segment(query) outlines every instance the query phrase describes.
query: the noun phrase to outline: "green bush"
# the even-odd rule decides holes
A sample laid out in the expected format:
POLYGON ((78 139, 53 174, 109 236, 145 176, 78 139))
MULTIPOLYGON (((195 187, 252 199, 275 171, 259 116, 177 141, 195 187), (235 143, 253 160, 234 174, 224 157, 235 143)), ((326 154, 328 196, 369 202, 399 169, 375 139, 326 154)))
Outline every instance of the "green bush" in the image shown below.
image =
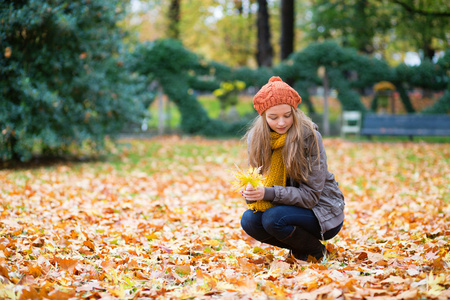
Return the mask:
POLYGON ((141 104, 149 101, 142 92, 145 87, 143 80, 135 74, 130 73, 122 57, 124 32, 116 25, 124 13, 118 0, 78 1, 56 0, 30 1, 1 1, 0 6, 0 35, 3 52, 0 58, 0 129, 0 156, 2 160, 16 159, 27 160, 34 154, 61 155, 74 145, 88 145, 93 149, 101 149, 104 144, 104 137, 116 133, 128 122, 136 121, 144 111, 141 104))
POLYGON ((441 98, 431 106, 426 108, 423 112, 424 113, 431 114, 435 114, 450 113, 450 90, 447 90, 441 98))

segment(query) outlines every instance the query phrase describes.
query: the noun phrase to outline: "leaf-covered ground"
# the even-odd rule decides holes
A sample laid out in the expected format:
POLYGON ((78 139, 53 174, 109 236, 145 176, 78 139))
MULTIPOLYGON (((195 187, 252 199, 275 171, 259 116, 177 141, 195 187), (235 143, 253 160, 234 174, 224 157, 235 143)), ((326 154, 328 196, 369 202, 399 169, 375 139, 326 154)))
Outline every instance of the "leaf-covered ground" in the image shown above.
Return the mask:
POLYGON ((285 261, 286 250, 259 243, 247 236, 240 228, 240 217, 246 207, 239 195, 231 191, 231 170, 236 165, 246 169, 246 145, 238 140, 187 139, 176 137, 162 137, 143 141, 128 140, 114 158, 108 162, 59 164, 51 167, 0 171, 0 299, 63 299, 74 298, 97 299, 162 298, 275 299, 447 299, 450 295, 450 145, 417 143, 360 143, 343 141, 339 139, 325 139, 330 169, 335 174, 346 197, 346 220, 342 231, 326 245, 335 254, 317 263, 290 264, 285 261))

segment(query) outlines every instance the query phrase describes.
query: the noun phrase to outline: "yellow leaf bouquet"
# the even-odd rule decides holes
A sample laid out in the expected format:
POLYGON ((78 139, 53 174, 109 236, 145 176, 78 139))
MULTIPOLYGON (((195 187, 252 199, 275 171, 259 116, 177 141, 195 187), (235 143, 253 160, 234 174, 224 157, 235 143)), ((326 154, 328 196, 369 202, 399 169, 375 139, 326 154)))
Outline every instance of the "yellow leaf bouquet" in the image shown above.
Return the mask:
MULTIPOLYGON (((260 173, 261 167, 255 168, 250 167, 246 172, 242 170, 236 166, 237 170, 233 174, 236 180, 232 182, 235 191, 245 190, 246 187, 249 183, 252 187, 256 188, 259 186, 264 186, 264 182, 266 178, 260 173)), ((249 203, 248 204, 248 208, 256 212, 259 211, 263 212, 271 207, 276 206, 272 202, 265 200, 261 200, 249 203)))

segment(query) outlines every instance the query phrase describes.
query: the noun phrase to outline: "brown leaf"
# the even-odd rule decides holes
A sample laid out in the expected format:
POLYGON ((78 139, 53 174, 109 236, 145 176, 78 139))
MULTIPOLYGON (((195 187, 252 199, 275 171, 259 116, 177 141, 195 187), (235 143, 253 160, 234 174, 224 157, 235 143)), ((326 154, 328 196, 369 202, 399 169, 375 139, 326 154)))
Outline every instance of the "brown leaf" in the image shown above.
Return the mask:
POLYGON ((26 286, 21 290, 21 294, 20 295, 19 300, 30 300, 41 299, 40 295, 39 294, 35 288, 30 286, 26 286))
POLYGON ((75 268, 79 262, 79 260, 75 259, 68 258, 64 258, 56 257, 55 260, 63 270, 65 270, 72 274, 74 273, 75 268))
POLYGON ((175 268, 175 270, 178 274, 183 275, 189 275, 191 273, 191 269, 190 265, 177 265, 175 268))
POLYGON ((43 247, 45 243, 45 239, 43 238, 37 238, 37 239, 33 241, 32 246, 37 247, 43 247))
POLYGON ((11 281, 11 278, 9 276, 9 272, 8 270, 5 266, 1 265, 0 266, 0 275, 6 278, 11 281))
POLYGON ((106 259, 102 261, 100 265, 102 265, 100 266, 106 270, 115 266, 115 262, 109 259, 106 259))
POLYGON ((58 290, 54 289, 56 290, 51 291, 45 298, 47 299, 54 300, 67 300, 74 297, 76 293, 76 291, 72 289, 64 291, 58 290))
POLYGON ((247 259, 243 258, 238 258, 237 260, 239 264, 240 267, 244 269, 243 270, 251 273, 255 272, 257 269, 256 265, 248 262, 247 259))
POLYGON ((357 260, 359 261, 363 261, 367 259, 368 259, 368 254, 366 252, 362 252, 358 255, 357 260))
POLYGON ((88 240, 87 240, 83 242, 83 245, 87 247, 92 251, 95 251, 95 245, 92 241, 88 240))
POLYGON ((42 267, 37 264, 32 264, 28 266, 28 273, 34 277, 36 278, 42 275, 42 267))
POLYGON ((150 277, 146 276, 142 271, 139 270, 134 272, 134 276, 138 279, 146 280, 150 280, 150 277))

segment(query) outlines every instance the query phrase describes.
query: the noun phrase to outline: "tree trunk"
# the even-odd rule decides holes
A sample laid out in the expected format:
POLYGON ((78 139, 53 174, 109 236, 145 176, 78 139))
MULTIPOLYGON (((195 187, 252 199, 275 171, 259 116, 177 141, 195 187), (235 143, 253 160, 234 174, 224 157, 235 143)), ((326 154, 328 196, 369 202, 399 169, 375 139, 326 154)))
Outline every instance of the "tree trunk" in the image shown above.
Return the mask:
MULTIPOLYGON (((372 40, 374 35, 373 29, 369 26, 358 26, 360 25, 354 27, 355 32, 357 39, 356 43, 357 45, 357 49, 363 53, 368 54, 372 54, 374 50, 373 44, 372 40)), ((367 8, 369 5, 367 0, 358 0, 356 3, 356 14, 355 16, 356 20, 354 20, 355 24, 364 24, 370 17, 367 12, 367 8)))
POLYGON ((258 66, 268 66, 268 67, 272 66, 273 54, 273 50, 272 46, 270 42, 271 35, 270 34, 269 15, 267 3, 267 0, 258 0, 258 8, 257 25, 258 31, 257 58, 258 66))
POLYGON ((324 136, 328 136, 330 135, 329 118, 329 105, 328 101, 329 89, 329 80, 327 70, 325 69, 324 77, 323 78, 324 98, 323 118, 323 130, 324 136))
POLYGON ((401 100, 407 113, 414 113, 416 112, 405 89, 401 86, 401 83, 397 84, 396 83, 396 88, 399 93, 401 100))
POLYGON ((168 29, 168 36, 171 38, 175 39, 179 39, 180 33, 179 29, 180 15, 180 1, 182 0, 171 0, 169 9, 168 14, 168 20, 169 24, 168 29))
POLYGON ((281 0, 281 38, 280 42, 281 50, 281 60, 286 59, 294 50, 294 35, 295 17, 294 19, 295 11, 295 4, 294 0, 281 0))
POLYGON ((159 135, 163 135, 165 132, 165 120, 164 105, 164 101, 163 90, 161 86, 160 85, 158 89, 159 95, 158 100, 158 133, 159 135))
POLYGON ((241 15, 243 14, 243 1, 241 0, 234 0, 235 7, 237 10, 240 16, 241 15))
POLYGON ((423 49, 423 56, 431 61, 433 61, 432 60, 434 56, 436 51, 435 50, 431 44, 431 39, 428 43, 428 41, 426 41, 424 46, 423 49))

